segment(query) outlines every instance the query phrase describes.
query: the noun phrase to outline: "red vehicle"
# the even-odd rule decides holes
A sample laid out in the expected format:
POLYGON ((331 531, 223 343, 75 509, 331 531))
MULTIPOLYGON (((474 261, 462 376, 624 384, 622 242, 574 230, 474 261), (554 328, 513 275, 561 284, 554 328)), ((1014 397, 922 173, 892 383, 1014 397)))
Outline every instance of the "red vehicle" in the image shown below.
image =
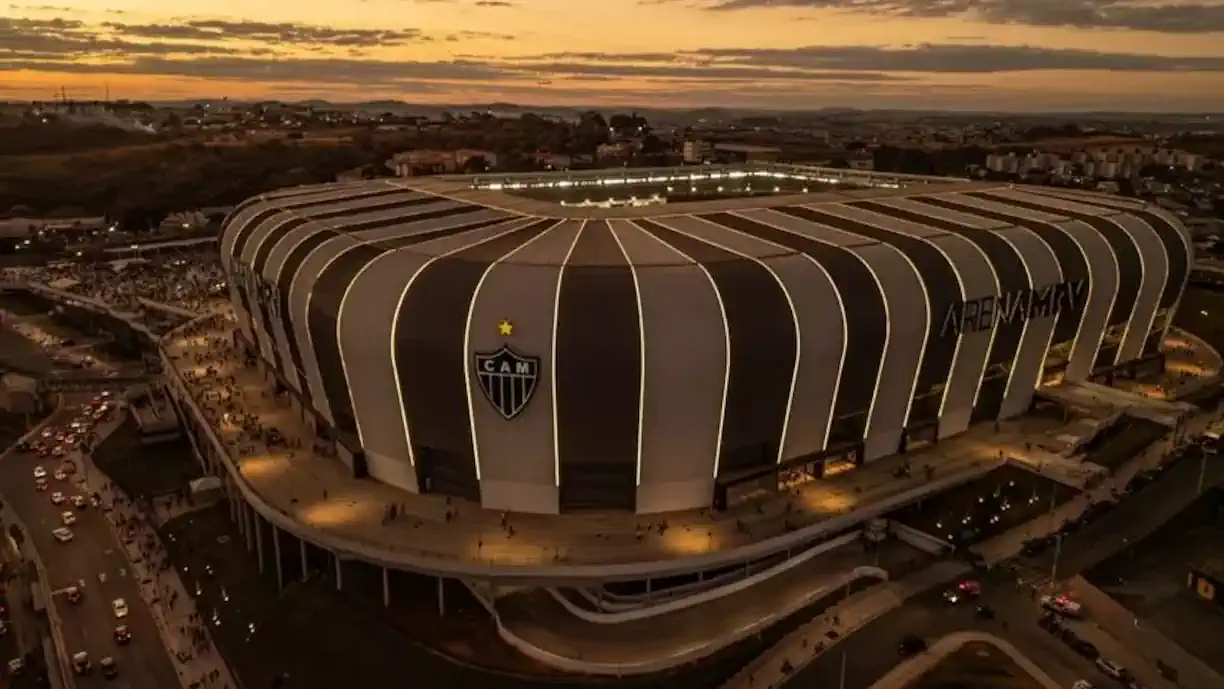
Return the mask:
POLYGON ((944 599, 950 603, 955 604, 965 600, 977 599, 981 594, 981 583, 975 580, 963 580, 954 588, 944 592, 944 599))

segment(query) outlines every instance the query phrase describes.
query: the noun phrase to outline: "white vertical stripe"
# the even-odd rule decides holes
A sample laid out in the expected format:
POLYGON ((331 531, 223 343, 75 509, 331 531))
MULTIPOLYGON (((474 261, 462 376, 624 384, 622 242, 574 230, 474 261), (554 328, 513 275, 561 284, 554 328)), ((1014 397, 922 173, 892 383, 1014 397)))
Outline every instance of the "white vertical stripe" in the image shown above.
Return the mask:
MULTIPOLYGON (((1100 352, 1106 333, 1109 329, 1113 311, 1121 288, 1122 274, 1116 253, 1106 234, 1088 222, 1076 219, 1066 215, 1066 210, 1060 210, 1059 205, 1050 205, 1047 212, 1056 215, 1061 214, 1069 219, 1079 222, 1101 237, 1107 248, 1115 267, 1115 273, 1118 278, 1118 284, 1112 293, 1104 324, 1097 339, 1097 345, 1093 353, 1093 360, 1089 367, 1089 375, 1095 367, 1096 359, 1100 352)), ((998 199, 1001 203, 1006 204, 1008 200, 1030 203, 1040 205, 1040 199, 1035 200, 1026 196, 1013 193, 996 193, 997 190, 990 190, 987 194, 998 199)))
MULTIPOLYGON (((799 370, 802 347, 802 339, 797 311, 792 297, 786 285, 772 268, 763 261, 753 256, 737 251, 722 244, 683 231, 672 225, 663 225, 668 229, 701 242, 712 245, 755 263, 769 273, 779 287, 786 300, 791 314, 795 343, 795 351, 793 361, 791 379, 779 441, 776 464, 783 461, 799 370)), ((708 224, 721 230, 726 228, 722 225, 694 216, 693 220, 708 224)))
MULTIPOLYGON (((407 412, 403 397, 403 387, 398 358, 397 337, 400 314, 405 300, 411 288, 419 276, 431 265, 441 259, 465 250, 505 236, 518 230, 510 229, 465 246, 451 250, 430 258, 421 265, 406 282, 397 301, 393 316, 389 346, 393 374, 398 388, 397 401, 399 405, 405 439, 408 449, 410 464, 415 467, 415 452, 411 439, 411 435, 407 412)), ((470 390, 470 372, 465 360, 465 382, 469 399, 469 410, 471 409, 470 390)), ((465 343, 468 336, 465 332, 465 343)))
POLYGON ((1115 226, 1133 245, 1139 258, 1140 268, 1139 285, 1129 314, 1126 319, 1121 340, 1119 341, 1113 364, 1116 365, 1121 362, 1126 350, 1126 343, 1132 328, 1135 316, 1141 304, 1144 291, 1144 286, 1148 279, 1147 270, 1147 264, 1142 247, 1137 239, 1117 220, 1115 215, 1105 216, 1104 219, 1115 226))
POLYGON ((550 380, 552 404, 552 434, 554 454, 553 462, 554 474, 554 485, 559 488, 560 484, 559 411, 557 377, 559 307, 566 267, 578 242, 584 231, 587 221, 584 220, 575 235, 574 239, 566 253, 559 268, 553 306, 553 319, 551 339, 550 364, 550 380))
MULTIPOLYGON (((645 317, 643 307, 641 290, 636 268, 614 228, 609 222, 608 229, 625 259, 630 271, 634 286, 638 320, 639 334, 639 360, 640 364, 639 379, 639 391, 637 425, 636 461, 635 468, 635 485, 641 487, 641 480, 643 453, 644 431, 644 415, 647 377, 645 317)), ((554 414, 554 427, 556 422, 554 414)))
MULTIPOLYGON (((342 333, 342 326, 347 314, 347 306, 351 289, 370 268, 381 259, 394 253, 396 249, 387 249, 363 265, 345 287, 339 306, 336 325, 336 335, 338 348, 351 408, 355 410, 355 417, 360 445, 366 448, 365 438, 361 424, 361 414, 356 413, 357 404, 354 398, 353 386, 349 382, 350 378, 344 348, 342 333)), ((531 219, 527 218, 506 219, 507 230, 512 231, 522 228, 531 219)))
POLYGON ((717 431, 717 441, 713 466, 713 478, 717 478, 720 466, 727 405, 732 354, 731 349, 732 344, 724 301, 715 281, 706 267, 675 247, 668 244, 632 221, 626 220, 646 236, 689 261, 703 273, 710 285, 718 304, 723 324, 725 349, 725 360, 723 376, 723 390, 720 405, 719 421, 717 431))
MULTIPOLYGON (((881 242, 897 251, 911 267, 920 285, 926 305, 926 322, 919 357, 905 413, 905 426, 909 426, 915 392, 926 361, 927 351, 931 329, 933 305, 921 271, 902 248, 887 242, 881 242)), ((922 236, 904 232, 886 225, 867 221, 858 215, 840 214, 836 211, 838 204, 828 204, 817 209, 844 219, 852 223, 859 223, 885 232, 918 240, 932 247, 939 252, 951 267, 956 277, 962 301, 966 298, 964 283, 959 272, 951 258, 935 243, 922 236)), ((961 343, 964 336, 963 332, 958 332, 954 353, 944 383, 939 412, 941 416, 951 384, 951 377, 955 367, 956 356, 959 352, 961 343)), ((855 209, 862 212, 875 215, 886 221, 892 218, 884 214, 868 209, 855 209)))
MULTIPOLYGON (((884 363, 887 355, 892 329, 888 300, 878 276, 868 261, 850 247, 842 247, 813 236, 799 233, 782 226, 769 223, 755 216, 750 217, 732 213, 748 220, 786 233, 803 239, 831 247, 844 252, 855 259, 866 268, 874 281, 880 294, 886 321, 885 340, 877 366, 877 374, 863 432, 864 441, 870 435, 871 423, 883 375, 884 363)), ((835 283, 830 276, 830 281, 838 292, 843 320, 843 349, 836 383, 834 387, 829 421, 825 432, 825 448, 827 449, 828 439, 836 413, 836 402, 844 373, 844 367, 848 342, 848 320, 843 297, 835 283)), ((835 233, 848 234, 844 231, 802 219, 795 218, 800 221, 835 233)), ((819 262, 808 257, 819 266, 819 262)), ((822 271, 826 270, 821 266, 822 271)))

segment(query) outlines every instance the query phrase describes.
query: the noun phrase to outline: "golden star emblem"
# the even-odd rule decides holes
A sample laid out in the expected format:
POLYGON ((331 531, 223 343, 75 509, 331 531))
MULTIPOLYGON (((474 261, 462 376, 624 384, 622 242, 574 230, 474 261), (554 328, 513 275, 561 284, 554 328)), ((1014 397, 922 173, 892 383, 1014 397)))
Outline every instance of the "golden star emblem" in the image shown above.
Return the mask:
POLYGON ((510 321, 504 319, 497 325, 499 334, 504 337, 512 336, 514 327, 510 321))

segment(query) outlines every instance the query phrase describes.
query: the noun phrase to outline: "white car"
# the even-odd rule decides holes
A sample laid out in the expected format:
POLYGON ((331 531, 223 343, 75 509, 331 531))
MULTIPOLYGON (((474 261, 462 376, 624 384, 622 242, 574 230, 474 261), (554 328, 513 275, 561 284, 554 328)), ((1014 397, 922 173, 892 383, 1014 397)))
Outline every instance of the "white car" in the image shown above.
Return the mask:
POLYGON ((67 526, 73 525, 77 522, 76 516, 73 512, 69 511, 65 511, 61 513, 61 519, 63 524, 67 526))
POLYGON ((75 495, 71 497, 70 501, 73 506, 79 509, 82 509, 86 507, 86 501, 84 497, 80 495, 75 495))
POLYGON ((54 530, 52 533, 56 540, 62 543, 66 543, 73 540, 73 532, 67 528, 60 527, 54 530))
POLYGON ((124 599, 120 598, 112 600, 112 609, 116 618, 121 619, 126 617, 129 613, 128 606, 124 599))
POLYGON ((48 474, 47 470, 41 466, 36 466, 33 471, 33 475, 35 479, 46 478, 48 474))
POLYGON ((65 472, 61 470, 54 471, 54 478, 58 481, 63 481, 67 480, 68 476, 65 472))
POLYGON ((59 505, 64 503, 67 499, 65 495, 61 492, 53 492, 50 498, 51 503, 55 505, 59 505))

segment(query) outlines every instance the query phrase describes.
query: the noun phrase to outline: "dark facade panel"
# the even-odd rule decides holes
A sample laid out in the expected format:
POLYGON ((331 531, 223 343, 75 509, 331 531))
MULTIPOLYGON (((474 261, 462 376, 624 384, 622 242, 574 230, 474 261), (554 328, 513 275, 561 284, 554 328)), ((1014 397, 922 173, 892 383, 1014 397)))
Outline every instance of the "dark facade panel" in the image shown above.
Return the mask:
POLYGON ((230 217, 235 217, 244 210, 255 204, 279 201, 281 206, 295 197, 308 196, 339 191, 349 187, 358 186, 353 183, 336 184, 331 184, 303 185, 269 191, 246 199, 239 203, 230 213, 230 217))
MULTIPOLYGON (((1082 250, 1073 238, 1055 225, 1014 215, 1000 213, 966 204, 960 204, 950 197, 941 197, 937 206, 1025 228, 1037 235, 1049 246, 1057 258, 1062 271, 1064 281, 1082 280, 1087 288, 1091 288, 1091 275, 1082 250)), ((1074 340, 1087 307, 1087 299, 1082 299, 1075 307, 1060 312, 1055 325, 1053 343, 1058 344, 1074 340)), ((914 198, 915 202, 932 202, 936 199, 914 198)), ((1007 201, 997 200, 999 204, 1006 205, 1007 201)), ((1051 210, 1050 215, 1058 215, 1051 210)))
POLYGON ((869 269, 849 250, 830 245, 729 213, 712 213, 699 217, 772 243, 784 246, 809 256, 825 269, 841 294, 846 297, 847 348, 833 413, 834 418, 829 438, 829 447, 835 447, 861 443, 864 437, 876 381, 883 359, 888 327, 882 293, 869 269))
POLYGON ((1159 309, 1169 309, 1175 306, 1185 285, 1190 267, 1190 258, 1186 242, 1182 233, 1167 220, 1159 215, 1146 211, 1139 211, 1132 213, 1156 230, 1168 257, 1169 273, 1166 283, 1163 287, 1159 305, 1159 309))
MULTIPOLYGON (((311 196, 295 199, 291 197, 277 203, 275 207, 261 212, 255 216, 244 227, 237 229, 232 256, 236 259, 240 258, 250 240, 255 237, 260 226, 275 215, 289 211, 300 212, 309 220, 348 215, 354 212, 352 208, 315 215, 308 213, 311 207, 326 206, 363 200, 374 200, 389 196, 402 196, 412 193, 401 189, 380 189, 380 190, 355 193, 351 196, 340 199, 311 196)), ((436 201, 437 199, 429 197, 427 201, 436 201)))
POLYGON ((591 221, 584 226, 561 273, 556 328, 555 374, 559 463, 559 498, 561 512, 585 509, 634 509, 636 500, 638 435, 641 370, 640 324, 634 276, 605 221, 591 221), (622 265, 608 264, 613 257, 621 257, 622 265))
POLYGON ((451 236, 506 222, 507 218, 497 218, 359 245, 341 254, 324 269, 318 277, 311 294, 308 324, 325 396, 338 430, 356 436, 357 425, 341 358, 337 327, 341 303, 347 288, 362 268, 385 253, 439 238, 451 236))
MULTIPOLYGON (((306 219, 294 218, 281 225, 271 232, 257 251, 251 272, 257 276, 261 276, 268 257, 276 242, 278 242, 291 231, 306 223, 306 219)), ((270 299, 255 300, 258 305, 258 314, 263 324, 268 325, 273 323, 273 311, 270 299)), ((273 346, 272 351, 273 364, 278 371, 284 371, 284 364, 281 360, 280 348, 273 346)), ((286 301, 279 292, 271 297, 283 305, 286 301)), ((248 312, 254 319, 255 313, 244 303, 248 312)), ((307 389, 309 386, 300 386, 307 389)))
MULTIPOLYGON (((943 219, 911 212, 871 201, 855 202, 858 207, 883 213, 912 222, 944 230, 963 237, 978 246, 987 257, 995 271, 1002 291, 1008 293, 1029 288, 1029 276, 1023 259, 1007 240, 990 231, 970 228, 943 219)), ((997 324, 985 374, 975 406, 974 421, 992 420, 998 417, 1011 369, 1019 349, 1025 325, 1019 318, 1012 322, 997 324)), ((961 209, 948 205, 941 199, 912 196, 911 200, 956 211, 961 209)))
POLYGON ((552 220, 543 220, 531 226, 465 249, 433 262, 420 271, 400 304, 394 338, 397 359, 402 367, 411 367, 411 375, 400 380, 401 401, 408 417, 409 433, 416 450, 418 479, 427 490, 475 500, 480 499, 468 410, 466 369, 470 364, 465 353, 465 330, 469 308, 478 283, 490 264, 538 236, 557 222, 552 220))
MULTIPOLYGON (((1169 273, 1166 283, 1163 287, 1159 305, 1160 309, 1172 308, 1180 296, 1190 268, 1190 258, 1187 253, 1187 245, 1183 234, 1165 218, 1155 213, 1137 207, 1123 211, 1138 218, 1153 228, 1159 237, 1168 257, 1169 273)), ((1120 210, 1117 204, 1095 199, 1089 196, 1077 196, 1073 199, 1059 199, 1110 210, 1120 210)))
MULTIPOLYGON (((331 210, 310 215, 310 208, 337 204, 336 200, 305 200, 284 203, 279 210, 293 211, 295 215, 271 230, 263 237, 250 266, 250 273, 261 281, 269 257, 276 245, 293 230, 312 220, 329 220, 366 212, 410 207, 434 201, 432 197, 412 199, 377 200, 384 197, 407 196, 403 190, 386 190, 360 195, 354 198, 371 200, 372 206, 364 206, 358 211, 350 207, 331 210), (300 217, 295 213, 303 213, 307 217, 300 217)), ((244 286, 239 289, 245 310, 254 318, 257 314, 260 319, 257 324, 267 328, 274 322, 273 310, 269 299, 253 299, 244 286), (258 306, 257 311, 250 308, 253 300, 258 306)), ((278 300, 282 319, 287 314, 288 294, 280 289, 281 281, 277 279, 278 292, 271 297, 278 300)), ((240 258, 248 241, 254 236, 254 232, 236 237, 235 258, 240 258)), ((279 348, 274 346, 271 353, 273 366, 279 371, 284 371, 279 348)), ((300 354, 295 360, 298 366, 295 370, 300 371, 300 354)))
MULTIPOLYGON (((917 269, 926 288, 930 320, 925 347, 907 425, 937 423, 944 389, 951 374, 958 341, 957 337, 944 336, 941 332, 943 316, 963 300, 957 272, 944 254, 932 244, 912 236, 884 230, 830 214, 820 212, 817 208, 805 207, 801 216, 816 222, 893 246, 910 259, 917 269)), ((881 213, 888 217, 896 217, 889 213, 881 213)), ((853 202, 848 207, 858 207, 853 202)))
MULTIPOLYGON (((289 351, 295 370, 299 372, 305 371, 300 345, 292 335, 293 331, 289 324, 291 318, 289 301, 291 285, 298 269, 314 249, 318 248, 322 243, 335 236, 335 232, 321 231, 305 238, 289 253, 279 272, 275 297, 279 301, 278 311, 281 324, 287 336, 289 351)), ((309 386, 305 381, 304 375, 298 375, 299 394, 308 394, 309 386)), ((274 356, 279 356, 274 350, 274 356)))
POLYGON ((772 274, 760 264, 646 220, 637 220, 634 224, 703 265, 714 281, 722 300, 730 338, 729 373, 718 475, 727 475, 776 464, 780 453, 794 373, 794 364, 797 346, 793 316, 786 295, 772 274))
MULTIPOLYGON (((1009 198, 1005 199, 992 196, 982 196, 974 192, 973 196, 1032 210, 1061 215, 1081 221, 1093 228, 1109 243, 1119 266, 1119 288, 1108 322, 1110 326, 1125 325, 1133 313, 1138 297, 1143 276, 1143 268, 1136 244, 1126 231, 1106 218, 1059 208, 1055 210, 1050 207, 1009 198)), ((1115 345, 1112 349, 1117 353, 1115 345)))
MULTIPOLYGON (((364 221, 346 225, 343 230, 328 229, 319 231, 303 240, 291 251, 282 265, 277 279, 276 294, 279 301, 279 310, 280 324, 286 334, 291 357, 296 371, 304 371, 300 342, 295 337, 287 319, 292 318, 290 306, 290 293, 294 279, 301 266, 315 249, 328 240, 342 235, 391 227, 404 222, 405 217, 398 217, 364 221)), ((457 216, 482 210, 480 206, 461 206, 411 216, 413 222, 457 216)), ((429 202, 435 202, 438 200, 430 197, 429 202)), ((308 385, 302 384, 301 388, 308 388, 308 385)))
MULTIPOLYGON (((253 230, 279 213, 282 209, 269 209, 255 215, 245 226, 238 229, 235 238, 235 242, 230 264, 232 266, 239 261, 243 250, 253 230)), ((236 284, 241 307, 253 320, 256 313, 255 305, 260 303, 249 290, 250 285, 244 281, 239 280, 232 270, 228 277, 232 284, 236 284)), ((254 321, 251 327, 255 327, 254 321)))

